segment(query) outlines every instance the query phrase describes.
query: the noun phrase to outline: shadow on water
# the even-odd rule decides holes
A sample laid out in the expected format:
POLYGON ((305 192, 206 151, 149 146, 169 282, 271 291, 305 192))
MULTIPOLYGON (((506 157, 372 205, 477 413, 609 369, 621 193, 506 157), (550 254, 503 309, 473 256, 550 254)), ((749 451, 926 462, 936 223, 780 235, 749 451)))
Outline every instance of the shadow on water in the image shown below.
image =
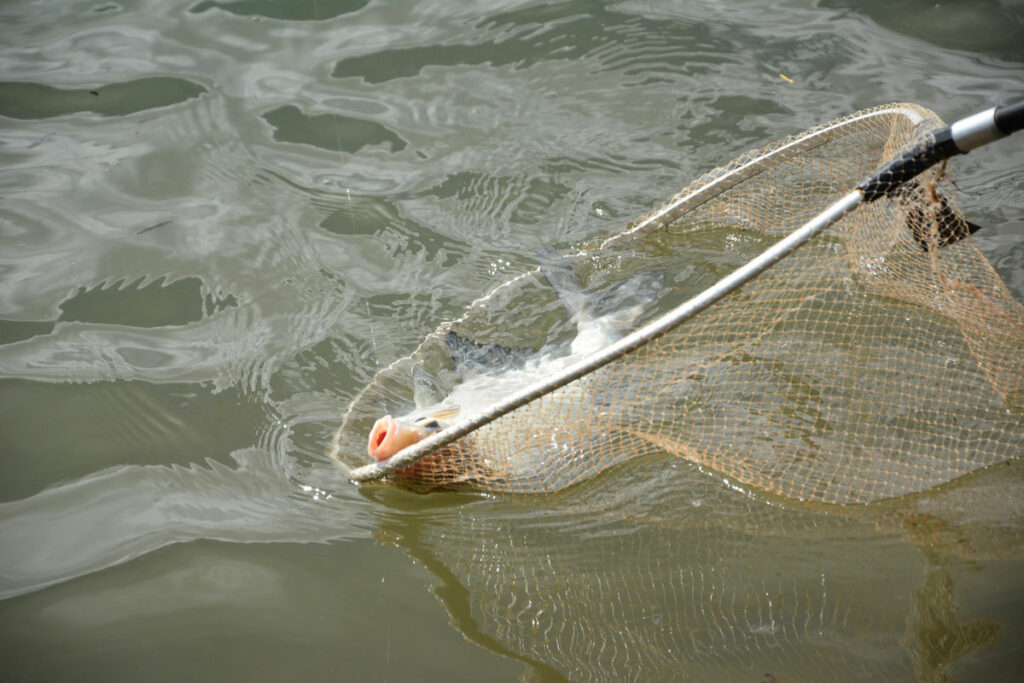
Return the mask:
POLYGON ((529 680, 546 681, 561 681, 566 679, 559 669, 531 656, 534 653, 515 651, 489 632, 489 624, 481 622, 473 608, 474 601, 479 598, 468 586, 466 579, 452 571, 422 538, 423 518, 435 519, 437 512, 459 514, 463 506, 471 506, 487 499, 469 494, 438 493, 428 497, 391 490, 385 487, 369 486, 362 489, 363 496, 377 504, 386 504, 391 513, 373 534, 377 544, 402 549, 414 562, 423 566, 436 580, 430 591, 445 609, 451 625, 466 639, 485 650, 509 660, 524 664, 530 673, 529 680))
POLYGON ((1006 566, 983 570, 977 561, 1020 559, 1022 531, 1015 496, 1022 470, 986 472, 937 492, 872 506, 824 507, 787 503, 740 490, 673 459, 656 457, 633 462, 560 494, 515 498, 443 493, 417 498, 375 486, 363 493, 391 510, 374 535, 378 542, 400 548, 438 579, 431 591, 464 637, 496 654, 525 663, 534 680, 624 679, 639 671, 654 679, 676 677, 681 670, 698 680, 750 680, 758 672, 770 672, 780 680, 855 680, 905 678, 939 682, 970 669, 974 655, 988 651, 990 668, 1013 659, 1018 625, 1009 617, 1021 602, 962 610, 958 583, 979 584, 973 573, 1005 581, 1006 566))
POLYGON ((241 543, 315 543, 365 537, 369 518, 355 508, 299 494, 267 450, 252 448, 233 452, 230 464, 211 461, 184 466, 130 465, 112 467, 48 489, 18 501, 0 503, 0 598, 14 596, 105 569, 169 545, 204 539, 241 543))

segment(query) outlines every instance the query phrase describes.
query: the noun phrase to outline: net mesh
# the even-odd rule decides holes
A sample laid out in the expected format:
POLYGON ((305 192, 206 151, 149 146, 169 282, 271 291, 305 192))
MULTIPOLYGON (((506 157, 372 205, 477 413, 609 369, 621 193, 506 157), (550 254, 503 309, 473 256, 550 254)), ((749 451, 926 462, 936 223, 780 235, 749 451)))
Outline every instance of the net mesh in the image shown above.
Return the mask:
MULTIPOLYGON (((862 503, 925 490, 980 468, 1021 455, 1024 438, 1024 312, 968 236, 968 225, 956 208, 948 167, 933 167, 890 197, 864 204, 753 281, 662 336, 591 373, 502 416, 392 476, 421 489, 465 483, 486 491, 549 492, 581 482, 627 459, 665 451, 744 484, 786 498, 827 503, 862 503)), ((637 324, 650 321, 742 264, 812 218, 908 146, 923 144, 942 123, 933 113, 913 105, 890 105, 860 112, 745 155, 695 181, 660 210, 571 258, 575 271, 589 290, 600 290, 641 271, 662 270, 669 276, 665 293, 637 324)), ((365 465, 365 438, 375 418, 411 404, 413 366, 420 364, 442 375, 454 373, 444 336, 449 329, 476 342, 532 350, 573 332, 544 278, 533 272, 511 280, 473 304, 459 320, 429 336, 414 354, 383 370, 351 404, 331 452, 348 465, 365 465)))
POLYGON ((637 680, 761 681, 763 672, 771 672, 781 681, 972 680, 972 662, 999 660, 999 647, 1014 648, 1008 629, 1019 603, 1005 599, 1020 582, 996 570, 992 558, 1022 557, 1020 461, 980 473, 954 485, 871 506, 828 507, 773 501, 728 488, 683 460, 663 455, 633 460, 584 484, 549 496, 477 496, 454 494, 408 496, 378 486, 370 490, 390 507, 375 538, 402 549, 436 578, 434 593, 461 634, 489 650, 523 661, 537 673, 536 680, 637 680), (993 600, 978 597, 987 585, 993 600))

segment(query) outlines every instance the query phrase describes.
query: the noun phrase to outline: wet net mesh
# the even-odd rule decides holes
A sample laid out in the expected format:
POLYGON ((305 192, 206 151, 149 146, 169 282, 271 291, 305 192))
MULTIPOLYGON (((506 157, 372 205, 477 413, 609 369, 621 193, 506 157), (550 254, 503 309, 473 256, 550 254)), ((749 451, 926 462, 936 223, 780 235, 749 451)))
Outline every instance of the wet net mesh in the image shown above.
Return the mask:
MULTIPOLYGON (((830 507, 825 513, 815 505, 780 503, 736 492, 684 461, 664 455, 632 460, 612 472, 557 494, 524 498, 439 495, 409 497, 383 496, 391 509, 375 535, 378 541, 400 548, 436 578, 434 593, 464 637, 508 658, 521 660, 538 674, 522 680, 631 680, 762 681, 763 672, 772 672, 779 681, 947 681, 947 670, 970 680, 963 668, 973 654, 1012 640, 1000 611, 989 605, 963 610, 955 596, 977 591, 979 565, 994 557, 1021 557, 1021 463, 989 470, 960 484, 872 506, 830 507)), ((995 592, 1007 595, 1005 583, 995 592)))
MULTIPOLYGON (((560 490, 634 457, 669 452, 741 484, 792 499, 830 503, 861 503, 921 491, 1021 454, 1024 441, 1024 312, 969 237, 969 226, 956 207, 949 167, 941 163, 890 196, 864 204, 742 288, 644 346, 481 427, 390 477, 421 489, 463 484, 491 491, 536 492, 560 490)), ((913 105, 891 105, 857 113, 747 154, 695 181, 659 210, 602 243, 587 246, 569 260, 586 287, 597 292, 640 272, 658 270, 668 274, 665 293, 637 324, 649 322, 718 280, 809 220, 907 147, 923 143, 943 124, 933 113, 913 105)), ((411 407, 413 365, 419 364, 443 376, 455 373, 444 336, 449 329, 478 343, 530 350, 572 335, 572 327, 543 277, 534 271, 504 283, 423 342, 414 354, 387 367, 352 401, 331 453, 348 466, 366 465, 365 440, 375 418, 411 407)))

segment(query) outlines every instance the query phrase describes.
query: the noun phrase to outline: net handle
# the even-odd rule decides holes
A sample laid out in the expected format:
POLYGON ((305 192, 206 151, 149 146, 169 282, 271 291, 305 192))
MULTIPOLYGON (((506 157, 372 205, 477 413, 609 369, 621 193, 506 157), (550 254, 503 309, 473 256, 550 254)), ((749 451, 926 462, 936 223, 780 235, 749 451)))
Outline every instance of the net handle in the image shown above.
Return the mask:
POLYGON ((901 185, 936 163, 1007 136, 1024 126, 1024 101, 992 108, 960 120, 934 134, 926 145, 915 144, 805 224, 717 282, 659 318, 544 380, 529 386, 490 406, 487 410, 433 434, 384 461, 353 469, 348 474, 353 482, 365 482, 382 478, 395 471, 410 466, 423 457, 530 402, 592 372, 663 335, 745 284, 822 232, 865 201, 872 201, 895 192, 901 185))
POLYGON ((1024 100, 1014 103, 991 108, 959 120, 947 127, 936 131, 930 144, 911 147, 857 186, 869 202, 885 196, 889 196, 904 183, 937 163, 1003 138, 1024 127, 1024 100))

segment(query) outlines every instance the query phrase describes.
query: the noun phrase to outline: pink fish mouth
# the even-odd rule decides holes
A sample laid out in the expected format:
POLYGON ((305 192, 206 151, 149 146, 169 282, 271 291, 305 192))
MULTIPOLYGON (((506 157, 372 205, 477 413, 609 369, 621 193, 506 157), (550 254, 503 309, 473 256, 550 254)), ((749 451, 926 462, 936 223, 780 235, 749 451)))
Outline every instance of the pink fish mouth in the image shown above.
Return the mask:
POLYGON ((386 415, 376 421, 369 435, 368 444, 368 454, 377 461, 386 460, 405 448, 421 440, 424 435, 421 431, 400 425, 397 420, 390 415, 386 415))

